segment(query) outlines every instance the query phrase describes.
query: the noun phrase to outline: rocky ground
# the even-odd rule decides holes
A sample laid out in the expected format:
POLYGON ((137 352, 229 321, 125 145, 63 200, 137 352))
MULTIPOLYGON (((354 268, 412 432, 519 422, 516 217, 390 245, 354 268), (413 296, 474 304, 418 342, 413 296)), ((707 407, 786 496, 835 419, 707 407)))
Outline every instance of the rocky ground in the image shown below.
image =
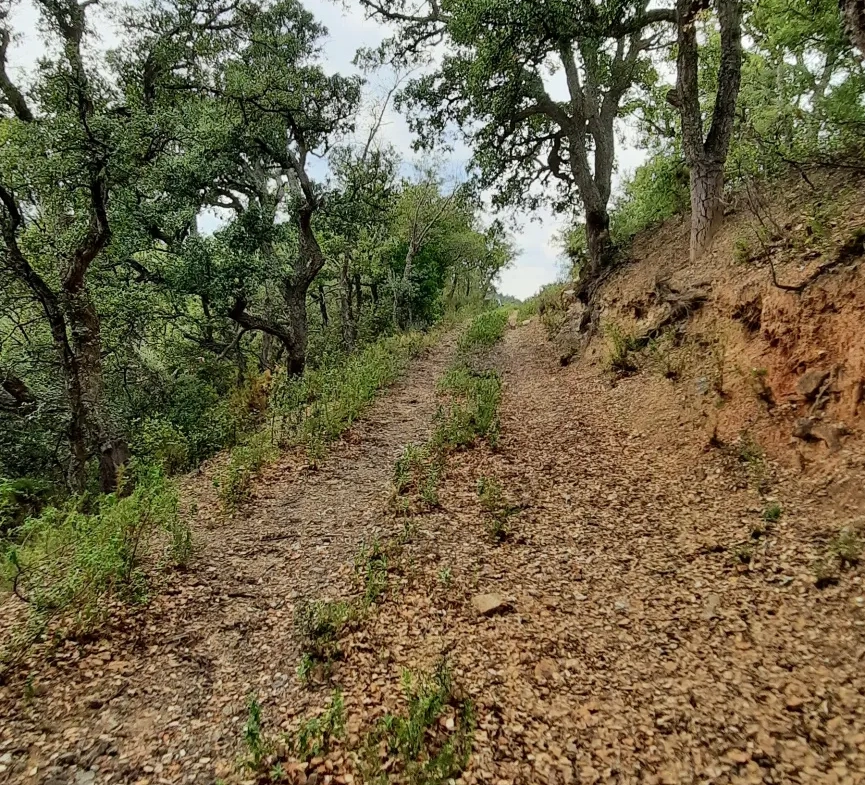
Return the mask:
POLYGON ((227 523, 201 512, 203 551, 190 572, 113 635, 85 644, 69 644, 50 666, 0 689, 0 782, 209 782, 252 777, 237 767, 247 694, 257 692, 267 728, 286 729, 326 706, 334 684, 343 689, 348 734, 328 757, 303 768, 307 783, 359 781, 352 755, 363 735, 385 711, 400 710, 402 670, 428 670, 446 658, 457 690, 476 706, 475 743, 462 783, 857 783, 865 781, 865 592, 855 550, 860 499, 853 492, 840 504, 820 486, 737 454, 733 448, 707 445, 667 381, 636 376, 613 385, 595 369, 577 364, 563 369, 535 323, 508 332, 497 358, 505 380, 498 449, 483 445, 451 455, 439 489, 440 507, 416 516, 386 597, 340 643, 342 657, 328 678, 303 686, 294 674, 300 653, 292 628, 293 607, 302 597, 341 596, 351 591, 351 562, 364 538, 394 536, 405 523, 392 516, 387 501, 394 460, 404 443, 426 439, 435 411, 435 380, 447 363, 448 345, 418 364, 406 381, 384 396, 317 473, 303 471, 288 458, 268 473, 251 504, 227 523), (497 479, 510 506, 507 538, 495 539, 477 483, 497 479), (781 513, 765 514, 775 500, 781 513))

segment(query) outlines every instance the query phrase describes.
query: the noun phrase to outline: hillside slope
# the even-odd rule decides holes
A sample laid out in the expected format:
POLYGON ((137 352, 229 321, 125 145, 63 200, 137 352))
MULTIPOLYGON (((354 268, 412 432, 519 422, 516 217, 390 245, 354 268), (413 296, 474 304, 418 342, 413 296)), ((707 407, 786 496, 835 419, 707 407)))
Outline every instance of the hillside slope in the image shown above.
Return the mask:
POLYGON ((678 217, 636 238, 624 264, 617 268, 601 288, 593 331, 576 332, 580 307, 566 301, 554 303, 546 318, 566 359, 609 373, 611 380, 639 371, 648 425, 654 400, 672 396, 681 406, 681 414, 708 444, 737 448, 746 443, 807 476, 843 475, 847 467, 861 467, 862 400, 865 381, 865 272, 863 268, 865 221, 861 181, 838 175, 811 175, 810 184, 797 177, 776 186, 774 193, 745 192, 731 206, 711 253, 695 265, 689 264, 687 217, 678 217))

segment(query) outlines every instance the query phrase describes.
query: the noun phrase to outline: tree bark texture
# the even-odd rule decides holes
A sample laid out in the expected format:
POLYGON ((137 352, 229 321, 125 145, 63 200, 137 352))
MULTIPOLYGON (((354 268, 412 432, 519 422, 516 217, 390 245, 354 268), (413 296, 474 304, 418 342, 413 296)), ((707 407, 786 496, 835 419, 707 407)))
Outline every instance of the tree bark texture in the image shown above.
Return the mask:
POLYGON ((691 171, 691 223, 690 256, 693 263, 710 248, 723 214, 723 172, 731 139, 741 78, 742 51, 741 36, 741 0, 715 0, 720 29, 721 57, 718 75, 718 86, 709 130, 705 134, 699 93, 698 74, 699 55, 696 25, 697 17, 703 6, 699 0, 677 0, 677 87, 673 102, 680 113, 684 154, 691 171))

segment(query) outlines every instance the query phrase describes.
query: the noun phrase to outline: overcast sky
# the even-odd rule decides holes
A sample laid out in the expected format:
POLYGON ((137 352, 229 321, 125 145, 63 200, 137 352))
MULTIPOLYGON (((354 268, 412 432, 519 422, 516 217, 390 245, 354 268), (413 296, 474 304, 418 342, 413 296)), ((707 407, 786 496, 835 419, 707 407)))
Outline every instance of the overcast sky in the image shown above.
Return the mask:
MULTIPOLYGON (((564 216, 557 216, 547 209, 534 214, 506 215, 507 220, 518 219, 517 225, 511 229, 519 254, 512 268, 502 273, 498 286, 501 292, 523 299, 532 295, 542 286, 555 280, 561 267, 559 251, 554 244, 554 234, 563 226, 564 216)), ((329 36, 324 48, 325 67, 328 71, 348 74, 356 71, 351 63, 357 48, 377 45, 388 31, 374 22, 366 20, 356 0, 350 0, 347 6, 327 0, 305 0, 304 5, 328 28, 329 36)), ((45 50, 37 26, 38 16, 29 0, 25 0, 16 7, 12 19, 15 32, 21 34, 9 55, 10 72, 23 76, 45 50)), ((412 162, 411 135, 403 118, 394 111, 389 111, 382 131, 383 137, 393 144, 408 163, 412 162)), ((117 40, 103 10, 96 8, 89 17, 100 48, 111 48, 117 40)), ((441 154, 445 161, 445 171, 453 178, 461 178, 470 152, 461 145, 455 151, 441 154)), ((643 160, 642 152, 630 146, 620 144, 618 158, 621 175, 632 170, 643 160)), ((390 87, 392 77, 388 74, 368 75, 369 93, 381 95, 390 87)), ((555 98, 561 87, 554 77, 549 87, 555 98)))

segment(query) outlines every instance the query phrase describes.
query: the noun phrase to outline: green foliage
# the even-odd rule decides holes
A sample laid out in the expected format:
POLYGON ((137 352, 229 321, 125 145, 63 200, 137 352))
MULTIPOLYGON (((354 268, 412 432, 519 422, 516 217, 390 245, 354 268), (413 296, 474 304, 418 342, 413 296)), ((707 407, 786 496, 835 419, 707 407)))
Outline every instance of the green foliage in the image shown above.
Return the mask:
POLYGON ((232 449, 226 466, 215 481, 218 488, 218 495, 225 511, 233 511, 249 498, 252 491, 252 483, 266 463, 275 457, 276 449, 268 432, 264 431, 253 435, 244 443, 232 449))
POLYGON ((511 532, 510 518, 520 510, 510 502, 505 495, 500 482, 495 477, 481 477, 478 481, 478 492, 480 503, 487 516, 487 530, 494 542, 500 543, 507 539, 511 532))
POLYGON ((688 174, 681 153, 674 149, 668 151, 659 152, 635 170, 634 174, 623 183, 621 194, 615 200, 611 214, 611 236, 614 243, 620 246, 624 245, 638 233, 656 226, 671 216, 686 212, 689 208, 689 193, 688 174))
POLYGON ((140 423, 131 441, 131 447, 137 457, 145 462, 161 466, 167 474, 173 474, 188 468, 190 460, 189 442, 175 424, 159 416, 152 416, 140 423))
POLYGON ((604 328, 604 333, 607 339, 609 347, 606 362, 607 369, 618 375, 625 376, 636 372, 638 368, 634 355, 641 348, 634 335, 628 333, 615 323, 608 323, 604 328))
POLYGON ((355 572, 361 582, 363 590, 361 598, 362 607, 366 609, 379 600, 388 587, 388 558, 387 554, 378 541, 374 541, 368 546, 364 543, 355 558, 355 572))
POLYGON ((566 309, 562 300, 562 294, 566 289, 566 285, 557 283, 544 286, 532 300, 549 339, 554 338, 566 320, 566 309))
POLYGON ((344 703, 341 691, 337 689, 332 693, 330 705, 322 715, 304 721, 295 733, 287 739, 288 745, 295 757, 305 761, 318 757, 330 751, 333 742, 343 737, 345 733, 345 725, 346 721, 344 703))
MULTIPOLYGON (((189 1, 121 4, 116 17, 123 45, 96 59, 87 43, 93 10, 60 0, 36 5, 49 42, 44 65, 23 77, 22 106, 4 105, 0 122, 0 256, 8 262, 0 270, 0 477, 39 477, 76 491, 93 490, 96 460, 105 444, 130 442, 134 456, 169 473, 188 470, 227 446, 242 445, 224 485, 230 507, 246 496, 247 468, 257 462, 246 441, 271 416, 278 442, 304 443, 314 462, 382 387, 392 382, 423 343, 421 336, 391 336, 404 324, 398 304, 407 305, 410 324, 427 327, 448 308, 484 302, 496 274, 514 254, 501 224, 482 225, 481 205, 468 188, 449 188, 433 167, 401 180, 402 161, 376 134, 358 135, 361 78, 332 73, 321 57, 325 29, 295 0, 234 3, 219 9, 217 29, 202 23, 201 7, 189 1), (219 207, 220 227, 213 233, 197 231, 198 215, 219 207), (82 428, 71 429, 73 404, 81 408, 82 428), (313 178, 305 167, 314 158, 325 159, 313 178), (93 392, 71 401, 77 388, 93 392)), ((8 15, 1 16, 2 36, 17 39, 8 15)), ((2 75, 12 93, 19 72, 2 75)))
POLYGON ((14 536, 17 528, 29 517, 38 514, 50 496, 51 492, 51 484, 43 480, 28 478, 20 478, 13 480, 0 480, 0 543, 4 537, 14 536))
POLYGON ((733 549, 733 555, 740 564, 745 565, 749 565, 753 559, 755 551, 754 546, 749 543, 745 543, 737 545, 733 549))
POLYGON ((256 694, 250 694, 247 700, 247 720, 243 728, 242 737, 248 753, 247 766, 256 771, 260 769, 265 759, 270 752, 270 745, 263 732, 262 721, 262 710, 256 694))
POLYGON ((832 540, 829 547, 830 551, 838 560, 842 568, 858 564, 865 549, 865 544, 856 529, 851 527, 846 527, 832 540))
POLYGON ((355 610, 347 601, 341 601, 316 600, 318 601, 302 601, 295 607, 294 618, 294 626, 303 650, 315 661, 328 663, 338 655, 338 640, 344 629, 354 618, 355 610))
POLYGON ((444 465, 444 457, 440 449, 431 443, 425 445, 407 444, 394 466, 393 484, 395 500, 404 500, 408 506, 406 512, 412 505, 426 509, 437 507, 439 502, 437 488, 444 465))
POLYGON ((831 538, 825 553, 816 560, 813 566, 816 587, 822 589, 839 583, 843 571, 859 564, 865 551, 865 543, 861 535, 861 523, 846 526, 835 536, 831 538))
POLYGON ((280 376, 276 379, 272 396, 272 408, 276 418, 275 433, 280 445, 302 443, 312 453, 339 437, 353 423, 380 391, 395 381, 402 375, 411 359, 419 355, 427 345, 427 338, 421 333, 415 332, 380 339, 355 354, 340 358, 316 368, 308 367, 301 377, 280 376))
POLYGON ((467 369, 466 373, 458 375, 460 387, 454 393, 452 400, 438 411, 436 429, 433 436, 433 443, 437 449, 447 451, 469 446, 479 437, 487 439, 491 446, 495 446, 498 440, 499 430, 498 408, 501 398, 501 375, 495 370, 477 371, 467 369))
POLYGON ((492 348, 502 337, 508 321, 508 309, 500 308, 495 310, 483 312, 472 320, 467 328, 461 335, 458 341, 458 352, 464 355, 475 351, 492 348))
POLYGON ((164 544, 166 561, 184 565, 191 553, 191 539, 189 529, 179 516, 177 490, 157 469, 140 469, 135 489, 125 496, 115 494, 99 497, 94 511, 86 511, 83 500, 73 500, 60 507, 52 507, 29 519, 19 528, 15 542, 5 554, 4 579, 29 603, 35 616, 44 621, 56 614, 71 614, 69 621, 75 629, 89 630, 102 619, 114 599, 142 600, 146 597, 147 577, 142 566, 153 541, 158 538, 164 544))
POLYGON ((256 694, 250 694, 247 703, 247 720, 243 728, 242 737, 247 753, 244 763, 251 771, 274 782, 279 782, 285 775, 283 760, 289 758, 305 761, 324 755, 331 750, 334 742, 344 737, 346 719, 344 702, 341 691, 337 689, 332 693, 329 706, 321 715, 304 720, 295 731, 285 734, 281 740, 268 733, 264 727, 262 708, 256 694))
POLYGON ((437 785, 458 777, 467 764, 471 753, 475 723, 474 711, 471 701, 456 698, 451 673, 446 662, 442 661, 432 673, 413 674, 409 671, 403 671, 403 688, 407 709, 405 715, 388 714, 380 721, 378 726, 367 738, 364 756, 364 777, 367 782, 385 783, 389 780, 379 751, 383 748, 388 772, 396 772, 408 782, 418 785, 437 785), (451 715, 452 730, 444 732, 439 721, 446 713, 451 715))
POLYGON ((448 369, 438 383, 439 392, 446 396, 446 401, 437 409, 434 434, 426 445, 408 444, 395 464, 393 480, 394 490, 394 504, 399 512, 409 513, 418 509, 431 509, 439 504, 437 488, 448 452, 472 445, 477 438, 486 438, 493 447, 497 443, 499 429, 498 408, 501 397, 501 378, 496 370, 477 370, 474 366, 482 362, 486 353, 503 336, 508 313, 501 309, 482 313, 473 319, 458 341, 457 359, 448 369))
POLYGON ((779 521, 782 515, 782 506, 777 502, 774 501, 767 504, 764 508, 762 514, 763 520, 768 523, 774 523, 779 521))

